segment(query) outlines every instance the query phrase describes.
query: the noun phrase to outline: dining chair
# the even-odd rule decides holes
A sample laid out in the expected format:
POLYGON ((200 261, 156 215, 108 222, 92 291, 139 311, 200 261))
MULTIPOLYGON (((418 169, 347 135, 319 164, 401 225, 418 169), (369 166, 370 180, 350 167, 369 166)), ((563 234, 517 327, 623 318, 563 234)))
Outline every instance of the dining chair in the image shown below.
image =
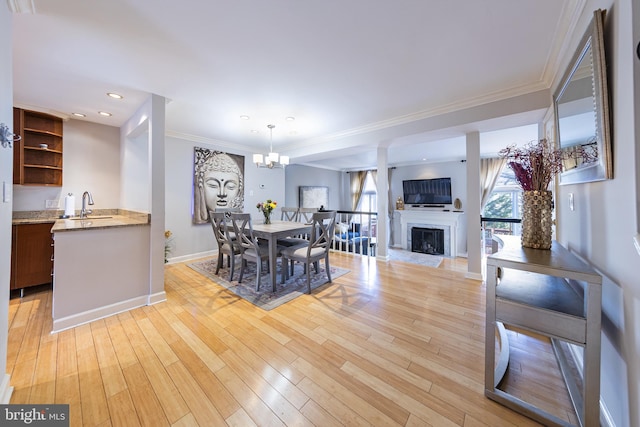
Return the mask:
MULTIPOLYGON (((303 244, 307 244, 308 242, 307 236, 300 235, 296 236, 288 236, 283 238, 277 239, 277 243, 282 246, 286 247, 297 246, 303 244)), ((300 218, 299 213, 299 209, 292 207, 281 207, 281 221, 287 221, 298 222, 300 218)))
MULTIPOLYGON (((261 280, 261 273, 262 261, 269 259, 269 250, 268 246, 258 243, 261 241, 254 236, 251 219, 251 215, 247 213, 231 213, 231 222, 241 249, 241 257, 242 261, 238 283, 242 282, 243 276, 247 261, 256 262, 256 291, 259 291, 261 280)), ((269 263, 267 263, 267 272, 269 272, 269 263)), ((282 247, 279 246, 278 255, 282 247)))
POLYGON ((218 246, 218 257, 215 274, 218 275, 220 268, 223 263, 224 255, 226 254, 228 258, 227 264, 230 269, 229 280, 232 281, 235 269, 235 256, 241 254, 241 248, 232 230, 232 226, 226 213, 209 211, 209 218, 213 228, 214 236, 218 246))
MULTIPOLYGON (((313 262, 317 275, 319 271, 319 261, 324 259, 324 261, 328 282, 332 281, 330 272, 329 255, 329 251, 334 234, 336 215, 336 211, 314 212, 311 219, 312 225, 310 234, 310 238, 307 245, 303 246, 296 246, 282 249, 281 253, 283 266, 288 265, 289 261, 297 261, 304 264, 306 273, 308 293, 311 293, 311 265, 313 262)), ((282 283, 289 278, 289 268, 282 268, 282 283)))
POLYGON ((284 221, 298 221, 298 208, 292 207, 281 207, 281 220, 284 221))

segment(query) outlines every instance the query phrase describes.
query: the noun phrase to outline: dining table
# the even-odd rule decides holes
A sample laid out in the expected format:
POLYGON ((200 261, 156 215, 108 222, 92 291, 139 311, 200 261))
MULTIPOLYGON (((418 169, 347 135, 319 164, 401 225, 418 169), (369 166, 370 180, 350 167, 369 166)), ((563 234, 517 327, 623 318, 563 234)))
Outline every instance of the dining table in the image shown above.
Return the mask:
POLYGON ((311 232, 312 224, 299 222, 273 220, 268 224, 256 222, 252 223, 254 237, 260 238, 268 241, 270 277, 274 293, 276 291, 277 275, 277 265, 278 249, 277 240, 292 236, 303 234, 308 234, 311 232))

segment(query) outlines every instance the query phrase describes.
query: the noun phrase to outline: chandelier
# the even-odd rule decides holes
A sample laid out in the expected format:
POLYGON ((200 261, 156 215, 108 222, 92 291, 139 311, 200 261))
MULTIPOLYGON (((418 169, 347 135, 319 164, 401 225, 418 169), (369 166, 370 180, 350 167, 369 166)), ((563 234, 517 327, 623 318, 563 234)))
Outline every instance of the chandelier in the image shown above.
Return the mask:
POLYGON ((270 169, 275 168, 283 168, 289 164, 289 156, 279 156, 279 154, 273 151, 272 142, 273 138, 272 134, 275 127, 276 126, 272 124, 267 125, 270 131, 270 149, 269 153, 265 157, 261 154, 253 154, 253 161, 257 167, 265 167, 270 169))

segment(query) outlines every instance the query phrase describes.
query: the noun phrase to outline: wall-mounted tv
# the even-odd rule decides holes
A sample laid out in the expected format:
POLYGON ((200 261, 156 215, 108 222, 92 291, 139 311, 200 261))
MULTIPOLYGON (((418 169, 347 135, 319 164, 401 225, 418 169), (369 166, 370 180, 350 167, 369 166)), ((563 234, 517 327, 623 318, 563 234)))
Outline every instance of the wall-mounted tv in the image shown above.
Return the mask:
POLYGON ((408 205, 443 205, 452 203, 451 186, 451 178, 438 178, 436 179, 404 180, 403 187, 404 203, 408 205))

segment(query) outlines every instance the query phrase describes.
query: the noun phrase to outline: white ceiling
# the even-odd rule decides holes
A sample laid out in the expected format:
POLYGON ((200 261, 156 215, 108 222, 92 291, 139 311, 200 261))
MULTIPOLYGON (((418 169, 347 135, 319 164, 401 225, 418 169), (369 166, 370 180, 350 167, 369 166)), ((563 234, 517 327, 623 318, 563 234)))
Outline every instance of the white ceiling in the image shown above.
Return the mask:
MULTIPOLYGON (((389 162, 393 165, 464 158, 466 131, 481 130, 481 152, 491 154, 511 142, 525 142, 538 137, 535 125, 545 111, 532 101, 530 110, 508 114, 508 103, 496 109, 498 118, 469 113, 470 121, 463 123, 453 118, 457 111, 471 111, 476 106, 517 97, 548 90, 558 68, 556 60, 583 0, 399 0, 334 0, 312 1, 288 0, 182 0, 178 2, 150 0, 33 0, 36 13, 15 13, 13 23, 14 104, 67 115, 77 111, 88 115, 84 120, 116 126, 122 125, 151 93, 168 98, 166 124, 168 135, 266 153, 269 143, 267 124, 274 123, 273 149, 292 156, 292 163, 327 165, 340 169, 374 167, 378 143, 389 146, 389 162), (522 126, 526 133, 498 133, 485 136, 485 132, 522 126), (108 98, 106 92, 120 92, 125 98, 119 101, 108 98), (99 109, 114 113, 109 119, 96 115, 99 109), (297 120, 285 122, 289 115, 297 120)), ((30 0, 12 0, 8 4, 30 4, 30 0)))

